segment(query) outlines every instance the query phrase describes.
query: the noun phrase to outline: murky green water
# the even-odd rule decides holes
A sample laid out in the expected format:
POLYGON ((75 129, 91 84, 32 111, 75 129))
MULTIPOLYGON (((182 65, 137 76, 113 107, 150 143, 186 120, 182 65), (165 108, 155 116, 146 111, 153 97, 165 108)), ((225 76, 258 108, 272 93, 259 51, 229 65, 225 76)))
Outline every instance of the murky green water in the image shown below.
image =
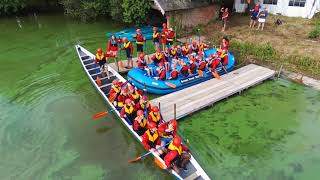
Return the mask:
MULTIPOLYGON (((21 29, 15 19, 0 19, 0 155, 0 179, 38 180, 49 179, 166 179, 173 178, 154 166, 152 160, 148 159, 141 163, 127 165, 127 160, 144 152, 143 148, 112 115, 94 122, 91 117, 94 113, 104 110, 106 107, 102 99, 91 86, 79 63, 73 45, 79 42, 92 52, 98 47, 106 47, 104 32, 123 28, 111 22, 102 22, 86 25, 64 19, 61 15, 38 15, 38 23, 33 16, 21 18, 21 29)), ((320 134, 320 96, 319 92, 282 80, 266 83, 220 103, 211 108, 184 119, 180 124, 180 130, 187 139, 197 158, 212 178, 221 179, 318 179, 320 166, 320 144, 318 138, 320 134)))

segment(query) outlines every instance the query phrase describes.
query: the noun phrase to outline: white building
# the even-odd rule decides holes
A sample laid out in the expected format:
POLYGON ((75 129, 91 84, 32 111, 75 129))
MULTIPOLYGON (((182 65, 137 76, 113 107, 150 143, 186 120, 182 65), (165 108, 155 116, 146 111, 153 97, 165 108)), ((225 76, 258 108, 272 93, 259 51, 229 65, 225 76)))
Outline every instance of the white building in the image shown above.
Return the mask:
MULTIPOLYGON (((261 3, 262 1, 262 7, 266 7, 270 13, 274 14, 278 14, 291 17, 295 17, 312 18, 315 14, 316 13, 320 11, 320 0, 260 0, 261 3)), ((247 0, 235 0, 234 7, 237 13, 238 12, 245 12, 245 11, 247 7, 247 0)), ((259 0, 255 0, 256 3, 259 0)))

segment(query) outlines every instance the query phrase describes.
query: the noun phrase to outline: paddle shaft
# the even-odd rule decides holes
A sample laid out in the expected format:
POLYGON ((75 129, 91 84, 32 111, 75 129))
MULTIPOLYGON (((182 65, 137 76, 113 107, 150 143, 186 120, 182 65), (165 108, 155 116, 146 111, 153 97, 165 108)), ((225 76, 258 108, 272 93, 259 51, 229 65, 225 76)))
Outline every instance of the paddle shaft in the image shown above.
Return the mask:
POLYGON ((142 160, 144 158, 153 152, 154 152, 170 144, 168 143, 164 145, 157 148, 152 151, 149 150, 148 152, 141 156, 140 156, 142 160))

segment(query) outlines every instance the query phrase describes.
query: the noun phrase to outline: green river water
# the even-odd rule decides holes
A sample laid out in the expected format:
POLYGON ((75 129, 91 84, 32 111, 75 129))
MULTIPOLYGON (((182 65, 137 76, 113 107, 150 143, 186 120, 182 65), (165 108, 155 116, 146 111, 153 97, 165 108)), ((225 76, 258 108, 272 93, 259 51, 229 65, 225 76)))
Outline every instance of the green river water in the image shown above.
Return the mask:
MULTIPOLYGON (((20 18, 21 28, 15 18, 0 19, 0 155, 0 179, 37 180, 53 179, 66 180, 73 179, 77 180, 114 179, 171 179, 172 177, 155 166, 150 158, 134 165, 126 162, 145 151, 113 114, 109 115, 105 118, 93 121, 90 116, 107 108, 102 99, 91 85, 78 61, 74 45, 78 42, 91 51, 99 47, 106 47, 104 33, 113 30, 119 30, 123 27, 113 22, 99 22, 88 25, 65 19, 62 15, 51 14, 47 15, 38 15, 37 20, 33 15, 20 18)), ((184 119, 180 123, 180 131, 188 141, 194 155, 210 176, 215 179, 317 179, 320 175, 320 140, 320 92, 281 79, 267 82, 239 95, 228 99, 184 119)))

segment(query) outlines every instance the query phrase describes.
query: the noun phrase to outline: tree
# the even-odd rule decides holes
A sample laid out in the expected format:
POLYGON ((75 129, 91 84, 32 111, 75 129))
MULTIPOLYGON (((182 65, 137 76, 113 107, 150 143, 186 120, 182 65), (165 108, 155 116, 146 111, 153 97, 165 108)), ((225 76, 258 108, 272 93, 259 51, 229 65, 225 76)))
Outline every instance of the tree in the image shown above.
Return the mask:
POLYGON ((148 0, 123 0, 123 2, 122 6, 124 11, 123 14, 123 21, 129 23, 134 23, 140 25, 146 22, 148 13, 151 8, 150 1, 148 0))
POLYGON ((109 6, 110 10, 109 8, 110 16, 111 16, 113 20, 122 21, 123 19, 123 11, 124 11, 122 6, 123 0, 109 0, 109 6))
POLYGON ((22 9, 26 6, 26 0, 0 0, 0 15, 9 15, 17 12, 22 9))

